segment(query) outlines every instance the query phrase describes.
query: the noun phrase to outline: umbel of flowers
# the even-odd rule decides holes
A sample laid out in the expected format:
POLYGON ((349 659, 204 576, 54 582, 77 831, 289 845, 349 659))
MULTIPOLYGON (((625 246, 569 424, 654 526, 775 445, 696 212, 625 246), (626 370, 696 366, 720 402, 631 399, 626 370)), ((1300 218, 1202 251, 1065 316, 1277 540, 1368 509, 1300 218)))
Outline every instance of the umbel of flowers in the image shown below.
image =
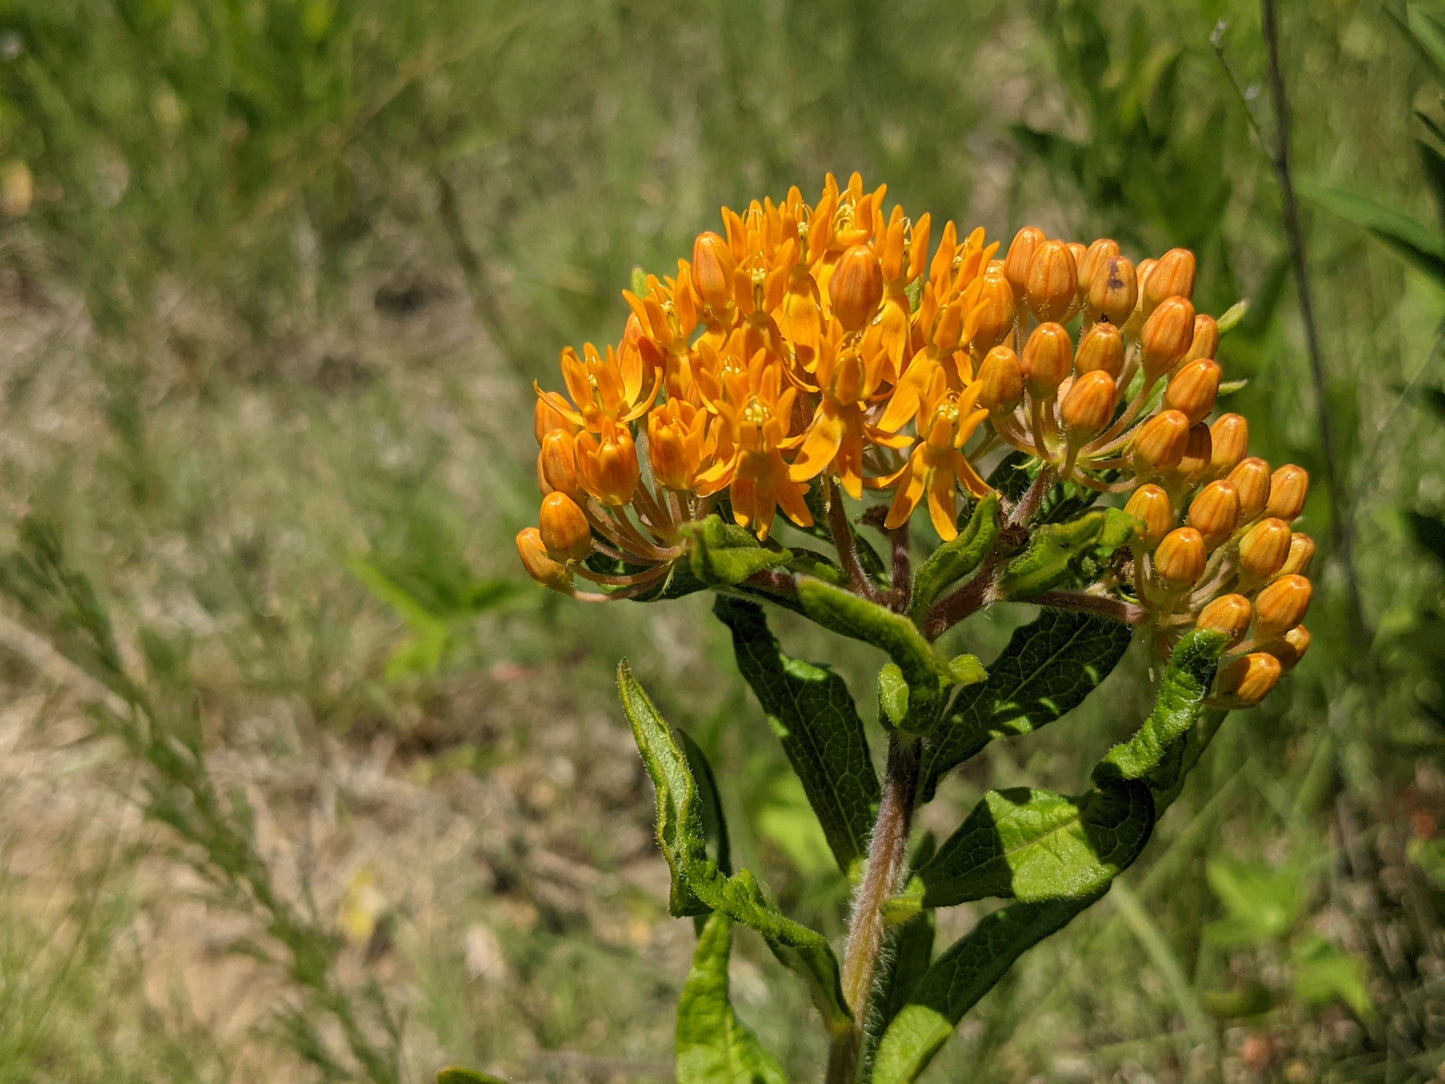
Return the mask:
MULTIPOLYGON (((1192 626, 1226 632, 1232 645, 1215 678, 1214 703, 1231 708, 1257 704, 1306 651, 1312 539, 1291 527, 1304 507, 1309 477, 1298 465, 1277 467, 1249 454, 1246 418, 1215 411, 1221 380, 1219 323, 1193 308, 1195 258, 1183 248, 1135 264, 1113 240, 1070 243, 1025 226, 1004 251, 978 228, 963 236, 952 221, 936 231, 928 213, 913 220, 855 174, 844 188, 830 175, 815 205, 798 192, 723 212, 723 232, 703 232, 671 277, 648 276, 623 294, 631 311, 618 344, 562 351, 562 392, 539 390, 535 420, 541 505, 539 526, 520 532, 516 544, 529 574, 548 587, 586 601, 654 596, 697 543, 696 524, 716 513, 768 546, 781 518, 815 531, 815 517, 848 523, 842 497, 882 496, 864 520, 892 536, 895 563, 908 560, 907 526, 920 507, 944 544, 958 537, 960 508, 994 492, 976 465, 1016 450, 1034 484, 1002 507, 1009 527, 1027 530, 1047 494, 1061 485, 1120 506, 1137 521, 1130 539, 1081 591, 1054 603, 1109 612, 1149 630, 1165 653, 1192 626)), ((922 623, 930 639, 968 612, 1008 593, 996 576, 977 599, 922 623)), ((788 587, 759 573, 758 589, 788 587)), ((865 573, 861 593, 883 597, 865 573)))

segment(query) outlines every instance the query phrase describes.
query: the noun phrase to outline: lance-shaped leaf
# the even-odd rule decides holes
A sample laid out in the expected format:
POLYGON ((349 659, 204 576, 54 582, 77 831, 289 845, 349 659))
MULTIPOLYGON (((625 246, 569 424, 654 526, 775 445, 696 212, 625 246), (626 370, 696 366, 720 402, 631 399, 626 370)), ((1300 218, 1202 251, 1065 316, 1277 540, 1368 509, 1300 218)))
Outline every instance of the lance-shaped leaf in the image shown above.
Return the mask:
POLYGON ((956 538, 938 547, 921 565, 914 576, 911 611, 916 622, 946 589, 973 571, 990 552, 1000 532, 998 494, 991 493, 978 503, 966 527, 956 538))
POLYGON ((1013 599, 1027 599, 1075 578, 1091 578, 1116 550, 1131 541, 1140 523, 1132 516, 1116 508, 1087 513, 1072 521, 1045 524, 1035 529, 1027 549, 1009 561, 999 583, 1000 596, 1013 599))
POLYGON ((677 729, 676 734, 681 740, 681 747, 696 788, 698 809, 707 853, 725 875, 731 874, 730 844, 726 822, 713 771, 702 750, 686 732, 677 729))
POLYGON ((947 692, 954 682, 946 661, 937 654, 913 622, 906 617, 842 589, 812 578, 803 577, 798 580, 798 599, 804 613, 819 624, 840 634, 872 644, 884 650, 898 667, 909 690, 908 711, 903 728, 918 734, 928 733, 937 723, 947 692))
POLYGON ((1225 634, 1196 628, 1179 642, 1160 684, 1153 711, 1133 737, 1110 750, 1092 773, 1095 783, 1101 786, 1119 780, 1141 780, 1154 792, 1156 804, 1167 805, 1177 796, 1193 758, 1186 755, 1190 730, 1204 712, 1206 698, 1214 678, 1218 660, 1228 641, 1225 634))
POLYGON ((1016 630, 1000 656, 989 666, 987 681, 962 689, 940 728, 925 747, 922 764, 923 800, 930 800, 942 775, 977 752, 995 738, 1029 733, 1071 711, 1107 677, 1129 647, 1131 628, 1117 621, 1073 611, 1045 610, 1035 621, 1016 630))
POLYGON ((739 670, 754 691, 804 789, 840 869, 847 873, 854 862, 864 858, 882 792, 871 760, 863 726, 843 679, 828 668, 789 657, 769 630, 762 607, 749 602, 719 596, 713 611, 730 629, 739 670))
POLYGON ((765 569, 785 565, 793 558, 787 549, 765 547, 747 530, 714 514, 700 521, 685 525, 684 532, 690 541, 690 561, 694 576, 705 583, 733 586, 741 584, 750 576, 765 569))
POLYGON ((1043 790, 1020 788, 988 792, 963 823, 915 875, 924 884, 924 907, 948 906, 989 896, 1012 897, 1027 901, 1091 898, 1099 893, 1118 872, 1136 858, 1154 826, 1154 807, 1147 787, 1137 783, 1124 783, 1074 799, 1043 790))
POLYGON ((437 1084, 509 1084, 504 1079, 474 1070, 458 1067, 449 1067, 441 1070, 437 1073, 437 1084))
POLYGON ((1061 928, 1098 897, 1074 901, 1018 902, 986 915, 970 933, 951 946, 927 971, 883 1035, 874 1062, 872 1084, 906 1084, 916 1079, 949 1037, 964 1013, 988 991, 1024 951, 1061 928))
POLYGON ((623 660, 618 667, 619 693, 642 756, 657 792, 657 836, 672 873, 670 908, 674 915, 683 916, 718 911, 758 932, 781 962, 804 976, 829 1031, 835 1033, 851 1026, 851 1015, 843 998, 837 961, 824 936, 784 916, 768 898, 748 869, 727 877, 707 854, 698 789, 688 763, 666 724, 623 660))
POLYGON ((786 1078, 779 1063, 761 1047, 754 1033, 738 1020, 729 998, 728 960, 730 955, 732 919, 714 912, 703 927, 679 1004, 676 1031, 676 1077, 678 1084, 784 1084, 786 1078))

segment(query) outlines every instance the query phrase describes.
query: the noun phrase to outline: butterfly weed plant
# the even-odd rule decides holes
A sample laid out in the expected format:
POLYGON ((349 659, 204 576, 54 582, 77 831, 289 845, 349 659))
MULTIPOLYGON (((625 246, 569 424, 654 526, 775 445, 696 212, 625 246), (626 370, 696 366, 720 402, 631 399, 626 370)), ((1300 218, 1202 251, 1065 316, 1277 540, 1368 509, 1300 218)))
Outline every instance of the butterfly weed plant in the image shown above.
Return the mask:
POLYGON ((798 192, 723 213, 724 232, 703 232, 672 277, 635 276, 620 343, 561 352, 564 392, 537 389, 539 522, 516 538, 531 577, 578 600, 658 602, 705 589, 716 593, 715 614, 730 630, 739 670, 775 727, 852 895, 844 945, 785 915, 750 870, 731 867, 722 805, 699 747, 663 719, 624 661, 617 672, 622 703, 657 794, 657 838, 671 872, 670 911, 696 921, 699 941, 678 1009, 675 1068, 680 1082, 783 1081, 783 1069, 733 1013, 726 970, 733 926, 751 927, 808 986, 829 1046, 826 1081, 914 1081, 962 1019, 1020 955, 1102 897, 1139 854, 1228 711, 1256 705, 1306 652, 1312 539, 1291 528, 1307 497, 1307 472, 1249 455, 1247 419, 1215 410, 1222 374, 1216 350, 1235 313, 1216 319, 1193 309, 1194 255, 1181 248, 1135 263, 1111 239, 1071 244, 1026 226, 1004 250, 977 231, 911 218, 855 175, 842 187, 830 175, 815 205, 798 192), (914 838, 914 815, 946 775, 997 739, 1020 738, 1074 710, 1104 680, 1136 638, 1153 653, 1154 708, 1092 768, 1089 790, 1071 796, 1025 786, 989 791, 946 839, 914 838), (888 745, 880 776, 863 719, 839 674, 789 656, 769 627, 770 610, 784 609, 886 654, 876 680, 877 718, 888 745), (940 650, 941 641, 966 645, 968 622, 1012 602, 1041 608, 991 661, 940 650), (935 910, 991 897, 1007 901, 952 944, 935 945, 935 910))

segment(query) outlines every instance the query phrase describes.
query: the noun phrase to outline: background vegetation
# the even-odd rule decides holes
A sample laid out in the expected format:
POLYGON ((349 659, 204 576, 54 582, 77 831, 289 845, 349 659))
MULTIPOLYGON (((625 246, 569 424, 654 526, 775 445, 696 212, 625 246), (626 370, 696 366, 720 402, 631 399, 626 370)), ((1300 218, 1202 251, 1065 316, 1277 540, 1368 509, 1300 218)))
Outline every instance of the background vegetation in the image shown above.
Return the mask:
MULTIPOLYGON (((584 609, 522 583, 510 537, 535 518, 530 380, 552 381, 560 346, 618 336, 631 267, 667 270, 721 206, 858 170, 906 205, 1008 236, 1027 221, 1068 237, 1114 236, 1137 258, 1183 243, 1199 252, 1202 307, 1251 306, 1221 353, 1263 455, 1305 463, 1316 479, 1307 525, 1325 550, 1307 663, 1258 711, 1232 719, 1144 859, 1089 915, 1035 951, 985 1002, 931 1076, 978 1081, 1429 1080, 1445 1056, 1445 606, 1445 387, 1442 382, 1445 13, 1436 5, 1325 0, 1283 11, 1281 45, 1322 367, 1313 372, 1288 253, 1260 11, 1238 0, 1177 0, 1100 12, 1083 0, 1016 3, 576 0, 8 0, 0 5, 0 417, 0 589, 0 1081, 426 1080, 448 1061, 477 1065, 519 1081, 670 1080, 670 1029, 693 932, 665 915, 665 870, 650 836, 651 797, 609 682, 621 650, 718 764, 742 855, 790 906, 816 919, 842 889, 703 601, 584 609)), ((1099 710, 1030 744, 1026 766, 1006 744, 948 787, 960 805, 1023 776, 1065 789, 1133 716, 1099 710)), ((733 976, 739 1011, 805 1080, 820 1062, 803 993, 743 936, 733 976)), ((1121 711, 1140 665, 1105 698, 1121 711)))

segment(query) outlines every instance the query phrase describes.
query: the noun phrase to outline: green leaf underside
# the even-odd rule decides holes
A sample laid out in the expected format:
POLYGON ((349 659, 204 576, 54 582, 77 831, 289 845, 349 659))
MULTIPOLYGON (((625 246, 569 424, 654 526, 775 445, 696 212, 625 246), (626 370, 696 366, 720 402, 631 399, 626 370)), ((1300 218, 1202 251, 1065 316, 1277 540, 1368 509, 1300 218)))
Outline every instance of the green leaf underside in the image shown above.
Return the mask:
POLYGON ((732 919, 716 912, 708 918, 702 930, 679 1004, 676 1031, 676 1077, 678 1084, 784 1084, 786 1078, 779 1063, 762 1048, 753 1032, 739 1021, 729 999, 728 961, 731 947, 732 919))
POLYGON ((769 630, 762 607, 749 602, 719 596, 713 611, 730 629, 739 670, 750 685, 775 731, 820 823, 838 865, 846 873, 852 864, 864 857, 881 793, 862 723, 842 677, 827 668, 789 657, 769 630))
MULTIPOLYGON (((1068 898, 1022 899, 989 914, 936 960, 883 1035, 874 1064, 873 1084, 906 1084, 917 1078, 963 1016, 1023 952, 1062 927, 1106 893, 1113 877, 1103 879, 1095 890, 1071 882, 1042 850, 1033 859, 1043 864, 1028 872, 1029 892, 1048 892, 1051 886, 1084 894, 1068 898)), ((1193 766, 1223 715, 1215 712, 1195 733, 1226 637, 1196 629, 1181 640, 1161 681, 1154 709, 1132 739, 1111 749, 1092 774, 1099 791, 1083 800, 1091 808, 1078 819, 1120 817, 1111 833, 1094 835, 1094 853, 1103 865, 1116 865, 1115 876, 1141 853, 1156 819, 1178 794, 1186 772, 1193 766), (1136 802, 1152 809, 1149 827, 1140 832, 1136 802)), ((1033 826, 1043 832, 1053 819, 1067 827, 1068 813, 1057 802, 1040 800, 1033 826)), ((1002 880, 987 854, 978 875, 1002 880)), ((1009 865, 1009 890, 1013 892, 1013 866, 1009 865)), ((940 861, 936 855, 924 868, 940 861)))
POLYGON ((992 987, 1022 953, 1062 927, 1097 899, 1101 893, 1087 899, 1036 903, 1017 902, 983 917, 969 934, 957 941, 930 967, 885 1032, 874 1060, 872 1084, 907 1084, 915 1079, 951 1035, 959 1019, 992 987))
POLYGON ((978 503, 967 526, 955 539, 938 547, 923 563, 915 574, 912 598, 912 615, 917 621, 947 588, 974 570, 991 550, 1000 532, 998 494, 992 492, 978 503))
POLYGON ((1002 596, 1021 601, 1074 579, 1086 561, 1103 562, 1116 550, 1130 541, 1138 527, 1138 520, 1119 509, 1107 509, 1087 513, 1072 521, 1045 524, 1035 530, 1027 550, 1008 562, 998 588, 1002 596))
POLYGON ((924 907, 948 906, 989 896, 1011 897, 1026 901, 1093 898, 1138 854, 1154 825, 1153 803, 1146 787, 1136 783, 1113 786, 1075 800, 1048 791, 1025 788, 989 792, 918 875, 925 887, 924 907))
POLYGON ((850 1026, 851 1018, 842 994, 837 960, 824 936, 784 916, 767 898, 751 872, 745 869, 727 877, 707 855, 697 787, 685 758, 666 724, 623 660, 618 667, 618 689, 644 763, 657 791, 657 836, 672 874, 669 908, 678 917, 717 911, 758 932, 781 963, 806 977, 815 1002, 831 1033, 850 1026))
POLYGON ((817 623, 837 633, 880 647, 900 669, 910 691, 908 717, 904 728, 916 733, 927 733, 937 723, 946 691, 953 684, 946 662, 940 658, 913 622, 906 617, 844 590, 815 579, 804 577, 798 580, 798 598, 804 613, 817 623))
POLYGON ((988 668, 988 680, 962 689, 937 736, 926 745, 922 761, 923 801, 930 800, 942 775, 971 757, 993 739, 1030 733, 1073 709, 1108 676, 1127 650, 1132 631, 1120 622, 1074 611, 1045 610, 1035 621, 1016 630, 1002 653, 988 668))

